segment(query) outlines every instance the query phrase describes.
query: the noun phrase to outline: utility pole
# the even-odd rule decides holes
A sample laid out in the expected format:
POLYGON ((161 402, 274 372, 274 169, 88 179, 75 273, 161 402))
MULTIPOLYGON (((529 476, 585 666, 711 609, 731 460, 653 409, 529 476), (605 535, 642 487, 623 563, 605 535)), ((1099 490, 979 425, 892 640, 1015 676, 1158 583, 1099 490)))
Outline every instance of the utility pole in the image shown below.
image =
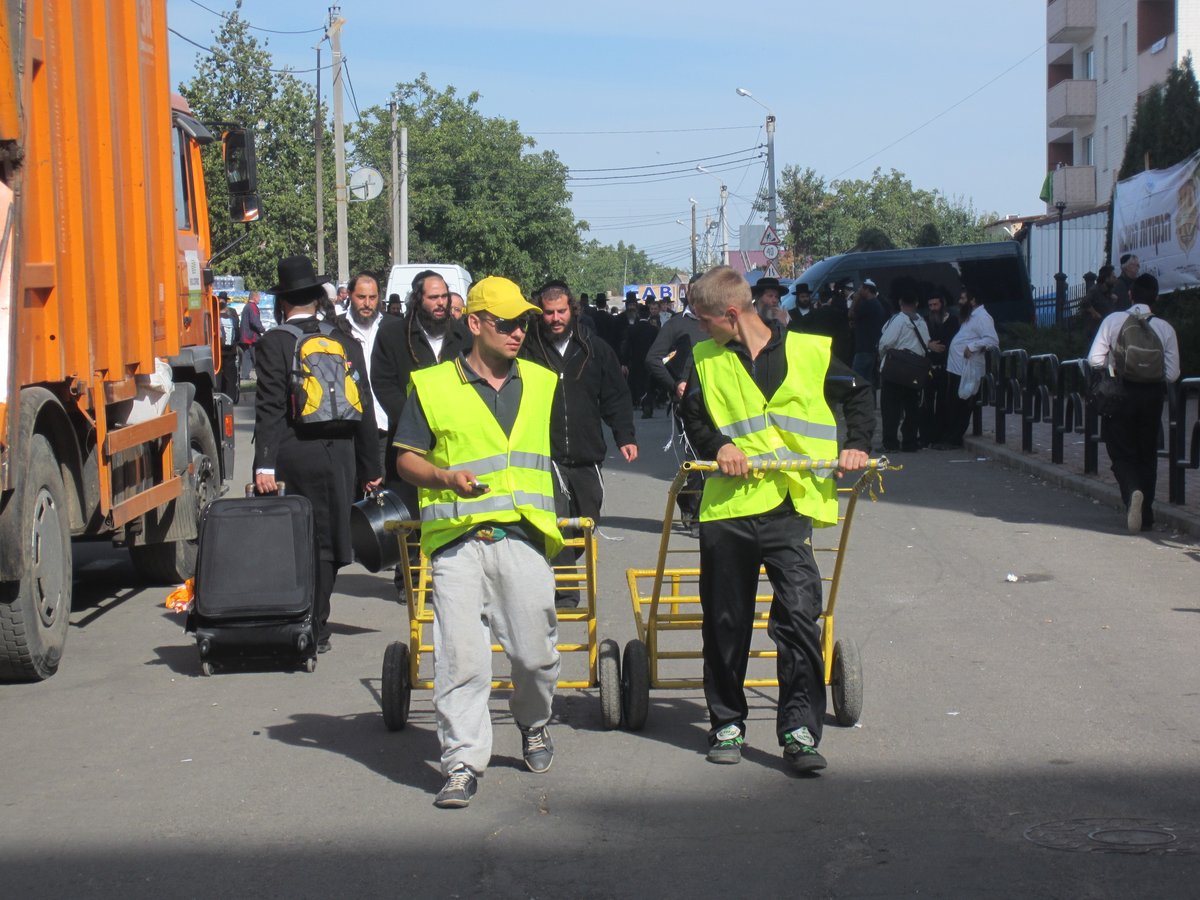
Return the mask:
POLYGON ((721 245, 721 254, 720 265, 728 265, 728 226, 726 214, 726 207, 728 195, 727 185, 722 181, 720 191, 719 225, 721 245))
POLYGON ((774 149, 775 126, 776 120, 774 114, 768 113, 766 117, 767 151, 768 185, 768 221, 773 232, 778 236, 777 208, 774 149))
POLYGON ((334 73, 333 82, 334 135, 335 145, 335 191, 338 268, 337 279, 339 284, 349 282, 348 239, 348 195, 346 179, 343 110, 343 55, 341 50, 340 33, 345 21, 340 15, 340 6, 331 6, 329 34, 332 48, 334 73))
POLYGON ((321 110, 321 50, 319 44, 316 48, 317 54, 316 87, 316 108, 314 118, 314 141, 316 165, 315 182, 316 204, 316 240, 317 274, 321 275, 325 274, 325 251, 323 165, 323 118, 321 110))
POLYGON ((391 184, 390 209, 392 217, 392 251, 391 255, 393 266, 400 261, 401 234, 400 211, 400 182, 397 139, 398 105, 394 96, 390 102, 391 116, 391 154, 392 176, 391 184))
POLYGON ((408 169, 408 127, 402 127, 400 131, 400 229, 400 239, 399 243, 400 253, 399 263, 408 265, 409 259, 408 169))
POLYGON ((693 198, 688 198, 691 205, 691 235, 690 239, 691 255, 691 273, 694 277, 698 271, 697 246, 697 201, 693 198))

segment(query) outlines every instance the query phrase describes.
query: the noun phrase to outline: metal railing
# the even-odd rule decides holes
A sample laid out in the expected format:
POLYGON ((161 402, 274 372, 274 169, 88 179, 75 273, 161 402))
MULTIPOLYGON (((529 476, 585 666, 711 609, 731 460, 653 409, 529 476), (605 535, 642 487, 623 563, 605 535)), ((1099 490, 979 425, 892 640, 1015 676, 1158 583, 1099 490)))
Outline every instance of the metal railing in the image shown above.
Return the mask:
MULTIPOLYGON (((1032 453, 1035 424, 1051 425, 1051 462, 1063 464, 1065 436, 1072 433, 1083 435, 1083 473, 1093 475, 1099 472, 1100 417, 1088 394, 1093 374, 1087 359, 1059 360, 1055 354, 1030 355, 1022 348, 987 351, 986 370, 973 411, 973 436, 982 436, 983 410, 990 405, 994 412, 994 441, 1006 445, 1008 416, 1020 415, 1022 452, 1032 453)), ((1167 424, 1158 437, 1159 455, 1168 462, 1169 503, 1184 505, 1187 469, 1200 469, 1200 378, 1187 378, 1167 387, 1167 424)))

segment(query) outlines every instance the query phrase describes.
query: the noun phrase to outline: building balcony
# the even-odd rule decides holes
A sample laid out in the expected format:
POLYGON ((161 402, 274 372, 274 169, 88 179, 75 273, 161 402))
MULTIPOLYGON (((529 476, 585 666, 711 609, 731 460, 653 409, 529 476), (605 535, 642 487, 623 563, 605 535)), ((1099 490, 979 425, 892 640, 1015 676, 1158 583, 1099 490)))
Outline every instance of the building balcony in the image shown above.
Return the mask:
POLYGON ((1055 202, 1062 201, 1066 203, 1068 211, 1096 206, 1096 170, 1094 166, 1064 166, 1053 170, 1053 198, 1055 202))
POLYGON ((1047 7, 1047 39, 1049 43, 1078 43, 1086 40, 1095 32, 1097 21, 1097 0, 1052 0, 1047 7))
POLYGON ((1047 97, 1047 123, 1049 127, 1078 128, 1089 125, 1095 119, 1097 107, 1096 90, 1096 82, 1092 80, 1071 79, 1060 82, 1048 90, 1047 97))
POLYGON ((1169 70, 1177 61, 1177 39, 1175 33, 1171 33, 1150 45, 1146 50, 1138 54, 1138 93, 1139 97, 1156 84, 1165 83, 1169 70))

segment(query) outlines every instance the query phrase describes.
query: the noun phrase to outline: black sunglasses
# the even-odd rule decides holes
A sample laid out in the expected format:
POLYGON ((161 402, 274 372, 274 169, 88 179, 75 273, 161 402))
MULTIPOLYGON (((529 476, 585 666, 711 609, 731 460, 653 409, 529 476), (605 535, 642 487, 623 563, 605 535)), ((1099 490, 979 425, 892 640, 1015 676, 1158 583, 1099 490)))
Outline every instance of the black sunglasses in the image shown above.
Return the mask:
POLYGON ((503 319, 488 314, 482 317, 491 322, 496 332, 501 335, 510 335, 515 331, 519 329, 524 332, 528 332, 532 325, 533 319, 532 314, 527 314, 514 319, 503 319))

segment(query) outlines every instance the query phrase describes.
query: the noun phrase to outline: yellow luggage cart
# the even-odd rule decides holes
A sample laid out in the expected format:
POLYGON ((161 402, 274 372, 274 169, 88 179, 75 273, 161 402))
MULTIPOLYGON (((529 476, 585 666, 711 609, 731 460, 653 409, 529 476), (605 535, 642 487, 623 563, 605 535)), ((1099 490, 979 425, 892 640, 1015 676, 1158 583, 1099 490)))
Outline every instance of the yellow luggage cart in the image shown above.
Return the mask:
MULTIPOLYGON (((557 609, 560 633, 557 648, 561 654, 587 654, 586 678, 558 681, 559 689, 582 689, 599 687, 604 726, 610 729, 618 727, 621 715, 620 648, 614 640, 597 641, 597 554, 593 521, 587 517, 558 520, 567 547, 581 547, 584 552, 576 564, 553 567, 557 592, 578 595, 580 601, 576 609, 557 609), (573 631, 576 641, 563 640, 563 630, 573 631)), ((381 696, 384 722, 390 731, 402 730, 408 722, 412 689, 433 689, 432 673, 422 676, 422 658, 433 651, 431 629, 434 620, 430 565, 422 553, 415 565, 402 565, 409 620, 409 640, 392 642, 386 650, 383 663, 381 696)), ((400 540, 401 560, 410 560, 410 547, 416 552, 420 523, 416 521, 390 521, 385 526, 400 540)), ((493 679, 492 688, 512 689, 511 679, 493 679)), ((493 644, 492 653, 503 653, 502 646, 493 644)))
MULTIPOLYGON (((687 538, 674 533, 676 501, 692 472, 716 472, 716 462, 685 461, 669 488, 656 568, 626 570, 638 637, 626 644, 621 669, 622 718, 626 727, 637 732, 644 726, 649 710, 649 689, 703 687, 702 676, 668 676, 662 671, 664 662, 703 659, 700 649, 681 649, 665 635, 681 631, 700 631, 703 619, 698 592, 698 549, 693 538, 689 548, 671 546, 673 537, 687 538)), ((839 725, 850 726, 858 722, 862 709, 863 681, 858 647, 851 638, 834 640, 834 613, 854 512, 860 496, 868 492, 873 499, 883 471, 894 468, 885 457, 869 460, 867 469, 853 486, 839 489, 839 529, 814 529, 814 538, 822 532, 834 532, 833 546, 813 546, 819 565, 822 555, 834 554, 833 574, 821 578, 827 589, 821 620, 825 684, 830 685, 835 717, 839 725)), ((836 461, 782 461, 751 465, 751 472, 821 469, 836 469, 836 461)), ((760 592, 756 595, 754 630, 767 630, 772 592, 764 570, 760 570, 760 592)), ((745 687, 777 687, 776 678, 756 677, 750 671, 745 687)), ((776 650, 751 646, 750 659, 775 659, 776 650)))

